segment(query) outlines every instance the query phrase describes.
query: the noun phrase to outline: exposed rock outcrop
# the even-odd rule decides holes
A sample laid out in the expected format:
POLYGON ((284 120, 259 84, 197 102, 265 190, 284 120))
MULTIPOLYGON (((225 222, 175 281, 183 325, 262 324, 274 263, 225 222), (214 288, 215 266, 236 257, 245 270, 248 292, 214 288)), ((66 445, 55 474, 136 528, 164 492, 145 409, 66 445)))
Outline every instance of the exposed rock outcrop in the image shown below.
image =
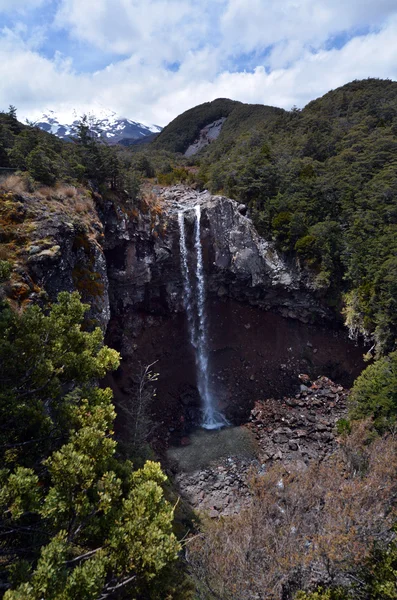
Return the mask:
POLYGON ((5 246, 6 255, 12 260, 13 269, 10 281, 6 282, 1 292, 18 305, 32 301, 37 302, 47 299, 55 301, 59 292, 79 290, 83 300, 92 306, 87 316, 93 324, 99 324, 105 333, 110 317, 108 287, 107 266, 101 243, 103 238, 103 227, 96 210, 92 197, 87 191, 64 185, 52 189, 44 188, 35 193, 2 194, 0 198, 0 219, 1 223, 0 240, 5 246))
POLYGON ((226 117, 222 117, 204 127, 200 132, 198 139, 193 142, 187 149, 185 152, 185 157, 190 157, 196 154, 212 142, 218 138, 221 131, 223 125, 226 120, 226 117))
MULTIPOLYGON (((250 219, 245 214, 245 208, 229 198, 213 196, 208 192, 200 193, 182 186, 169 188, 154 188, 157 200, 155 215, 150 209, 147 214, 138 214, 133 218, 119 210, 109 209, 104 213, 105 233, 105 250, 111 287, 111 301, 114 315, 129 318, 131 311, 160 315, 168 315, 183 311, 183 283, 180 269, 179 238, 177 215, 179 210, 186 210, 186 220, 191 226, 190 239, 193 234, 193 207, 200 204, 202 215, 201 228, 208 295, 219 297, 230 297, 269 310, 276 310, 283 315, 309 322, 331 318, 330 312, 317 301, 297 268, 286 263, 278 253, 272 243, 259 237, 250 219)), ((139 319, 135 319, 132 328, 136 333, 139 319)))
MULTIPOLYGON (((207 278, 209 292, 221 296, 228 296, 268 310, 277 309, 281 314, 307 322, 312 322, 318 319, 331 318, 331 312, 316 299, 306 275, 296 265, 287 263, 277 251, 273 243, 260 237, 246 211, 246 207, 229 198, 211 195, 208 191, 200 193, 182 186, 176 186, 172 188, 160 190, 159 194, 169 219, 174 219, 178 209, 190 210, 197 204, 201 207, 202 242, 205 250, 207 278)), ((177 251, 178 238, 173 246, 177 251)))
MULTIPOLYGON (((249 480, 254 474, 266 472, 273 463, 281 463, 287 472, 296 471, 305 471, 310 462, 328 460, 337 448, 336 422, 346 414, 347 390, 325 377, 321 377, 311 383, 307 375, 301 375, 301 390, 298 394, 278 400, 268 399, 257 402, 251 412, 248 424, 240 429, 246 429, 252 433, 257 442, 256 451, 251 448, 251 457, 243 454, 237 443, 235 452, 224 453, 210 463, 199 468, 186 468, 184 457, 186 450, 181 450, 179 463, 175 467, 175 482, 181 494, 195 509, 205 511, 213 518, 238 512, 250 502, 249 480)), ((222 436, 229 435, 238 440, 242 438, 242 432, 238 435, 232 430, 231 434, 226 432, 220 434, 216 444, 222 445, 222 436)), ((207 447, 212 442, 210 438, 206 442, 207 447)))

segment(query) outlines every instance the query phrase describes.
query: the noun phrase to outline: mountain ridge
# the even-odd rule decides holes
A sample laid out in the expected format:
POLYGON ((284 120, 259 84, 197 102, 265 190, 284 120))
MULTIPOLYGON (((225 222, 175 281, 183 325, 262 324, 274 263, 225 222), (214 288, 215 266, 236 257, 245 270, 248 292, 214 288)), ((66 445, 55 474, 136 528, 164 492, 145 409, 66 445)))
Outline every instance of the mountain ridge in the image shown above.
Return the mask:
MULTIPOLYGON (((106 140, 109 144, 114 144, 130 140, 134 143, 137 140, 142 140, 147 136, 152 136, 162 131, 160 126, 152 124, 146 124, 126 118, 121 118, 113 111, 109 111, 105 109, 101 109, 87 115, 88 123, 93 134, 98 138, 106 140)), ((66 141, 70 141, 72 138, 77 125, 80 119, 75 110, 73 122, 68 123, 62 122, 62 120, 54 110, 48 110, 34 123, 37 127, 66 141)))

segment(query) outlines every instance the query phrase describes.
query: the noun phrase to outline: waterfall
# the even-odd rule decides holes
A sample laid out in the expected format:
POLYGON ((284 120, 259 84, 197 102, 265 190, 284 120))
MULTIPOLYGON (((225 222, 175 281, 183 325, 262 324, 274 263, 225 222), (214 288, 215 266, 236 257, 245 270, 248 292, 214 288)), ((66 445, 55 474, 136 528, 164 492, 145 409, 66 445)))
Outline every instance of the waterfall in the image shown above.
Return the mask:
POLYGON ((178 220, 180 236, 180 245, 181 267, 183 277, 184 297, 184 302, 187 318, 190 342, 194 348, 197 372, 197 384, 203 407, 202 427, 208 429, 218 429, 228 424, 224 416, 216 409, 210 383, 206 314, 205 305, 205 284, 200 229, 201 210, 199 205, 194 207, 195 215, 194 249, 196 257, 195 268, 195 275, 191 274, 188 261, 188 254, 186 240, 184 211, 178 211, 178 220))

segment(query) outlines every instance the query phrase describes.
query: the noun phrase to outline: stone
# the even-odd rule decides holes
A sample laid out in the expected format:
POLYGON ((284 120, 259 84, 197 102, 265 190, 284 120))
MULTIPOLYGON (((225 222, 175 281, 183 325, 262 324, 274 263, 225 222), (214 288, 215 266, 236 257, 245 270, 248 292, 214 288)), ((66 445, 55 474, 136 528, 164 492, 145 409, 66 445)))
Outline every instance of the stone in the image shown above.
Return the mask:
POLYGON ((310 382, 310 377, 306 374, 299 374, 298 377, 304 384, 309 384, 310 382))
POLYGON ((285 444, 288 442, 288 438, 286 435, 282 434, 274 434, 272 438, 275 443, 280 444, 285 444))
POLYGON ((61 249, 59 245, 55 245, 51 247, 51 248, 43 250, 37 254, 37 257, 44 257, 55 258, 61 249))
POLYGON ((317 431, 321 432, 326 431, 328 427, 323 423, 318 423, 316 426, 317 431))
POLYGON ((294 435, 299 438, 302 438, 307 437, 307 431, 305 430, 299 429, 294 431, 294 435))
POLYGON ((299 404, 298 403, 295 398, 287 398, 286 401, 286 403, 288 406, 295 407, 299 404))

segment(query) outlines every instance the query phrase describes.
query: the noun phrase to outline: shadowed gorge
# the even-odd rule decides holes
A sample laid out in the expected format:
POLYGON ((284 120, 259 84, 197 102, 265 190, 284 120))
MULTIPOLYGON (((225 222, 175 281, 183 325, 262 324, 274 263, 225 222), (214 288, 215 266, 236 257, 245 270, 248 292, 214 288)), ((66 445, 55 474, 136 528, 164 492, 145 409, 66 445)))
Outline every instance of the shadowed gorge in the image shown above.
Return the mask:
POLYGON ((312 379, 322 374, 349 386, 363 368, 363 348, 351 340, 320 297, 316 297, 301 272, 284 261, 273 246, 258 237, 249 218, 240 213, 238 205, 229 199, 180 187, 158 190, 163 206, 163 219, 167 219, 167 233, 150 244, 144 241, 147 235, 143 221, 137 230, 130 226, 130 240, 110 250, 109 273, 112 318, 108 330, 108 342, 121 350, 124 360, 114 380, 115 396, 123 401, 123 389, 129 389, 129 378, 136 368, 137 357, 141 364, 155 363, 160 375, 157 384, 157 400, 153 404, 154 419, 158 426, 157 438, 161 448, 168 439, 176 443, 194 427, 202 424, 202 400, 207 407, 206 393, 210 390, 216 404, 230 422, 239 424, 245 422, 256 400, 262 397, 279 397, 297 390, 299 373, 308 373, 312 379), (197 271, 201 269, 198 248, 197 209, 200 205, 203 254, 203 274, 207 291, 205 310, 197 271), (202 387, 203 369, 207 380, 202 387), (206 356, 197 356, 205 348, 206 356))

